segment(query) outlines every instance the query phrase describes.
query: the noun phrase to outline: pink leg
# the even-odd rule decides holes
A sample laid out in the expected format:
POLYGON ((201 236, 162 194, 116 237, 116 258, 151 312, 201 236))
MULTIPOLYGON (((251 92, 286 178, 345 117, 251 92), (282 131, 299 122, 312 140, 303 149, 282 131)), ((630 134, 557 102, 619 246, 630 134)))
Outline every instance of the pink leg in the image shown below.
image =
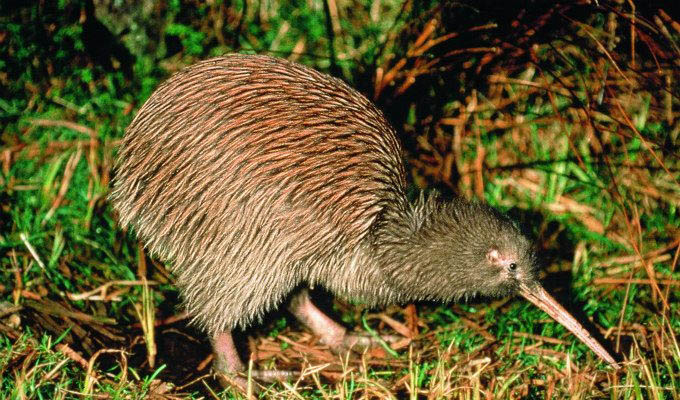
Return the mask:
MULTIPOLYGON (((334 351, 338 353, 352 349, 353 347, 366 348, 378 345, 378 341, 371 337, 358 334, 348 334, 345 328, 331 319, 313 304, 306 289, 303 289, 300 293, 294 296, 291 300, 288 306, 289 311, 300 321, 310 329, 320 338, 321 342, 327 345, 334 351)), ((397 336, 382 336, 382 339, 388 342, 393 342, 401 338, 397 336)))
MULTIPOLYGON (((212 341, 214 356, 213 368, 217 379, 222 386, 226 388, 232 385, 245 393, 247 392, 248 380, 238 374, 245 372, 245 367, 241 361, 233 341, 233 338, 230 332, 222 332, 213 336, 212 341)), ((258 386, 253 385, 257 392, 258 386)))
MULTIPOLYGON (((241 361, 233 341, 233 338, 230 332, 222 332, 214 336, 212 340, 213 349, 215 357, 213 367, 217 375, 217 379, 223 387, 232 386, 236 386, 245 393, 247 390, 248 380, 244 377, 247 373, 245 366, 241 361)), ((255 370, 251 371, 251 378, 264 382, 269 382, 297 378, 300 373, 293 371, 265 370, 255 370)), ((253 393, 259 392, 260 386, 256 380, 252 383, 253 393)))
POLYGON ((214 367, 220 372, 235 374, 244 371, 245 367, 241 361, 235 346, 230 332, 222 332, 214 336, 212 341, 213 349, 215 356, 214 367))

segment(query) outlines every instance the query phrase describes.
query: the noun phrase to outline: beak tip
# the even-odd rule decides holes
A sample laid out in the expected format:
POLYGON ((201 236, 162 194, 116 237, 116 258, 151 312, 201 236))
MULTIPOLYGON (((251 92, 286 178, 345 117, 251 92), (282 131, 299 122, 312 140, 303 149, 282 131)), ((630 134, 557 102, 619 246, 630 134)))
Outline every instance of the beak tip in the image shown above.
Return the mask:
POLYGON ((535 283, 521 283, 519 293, 526 299, 547 313, 559 323, 563 325, 574 334, 603 360, 615 369, 620 369, 621 367, 601 344, 591 336, 588 332, 570 313, 542 288, 541 284, 535 283))

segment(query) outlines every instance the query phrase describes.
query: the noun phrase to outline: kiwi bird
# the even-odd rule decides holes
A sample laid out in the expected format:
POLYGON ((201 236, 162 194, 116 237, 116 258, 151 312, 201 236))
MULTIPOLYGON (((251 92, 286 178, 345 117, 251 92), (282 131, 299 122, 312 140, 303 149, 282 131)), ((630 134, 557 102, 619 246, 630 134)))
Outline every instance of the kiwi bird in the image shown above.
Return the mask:
POLYGON ((318 335, 321 341, 339 351, 364 341, 322 313, 310 300, 305 288, 320 285, 340 297, 359 300, 373 306, 419 300, 454 301, 472 296, 502 296, 520 294, 555 318, 608 363, 616 365, 611 355, 538 283, 533 245, 506 216, 485 205, 458 199, 444 203, 432 195, 410 202, 406 195, 406 176, 396 133, 372 102, 340 80, 295 63, 267 56, 235 54, 203 61, 174 74, 150 96, 127 129, 118 154, 111 200, 122 226, 130 226, 151 252, 170 263, 187 310, 212 339, 217 371, 232 375, 244 369, 233 343, 231 331, 252 323, 287 299, 290 311, 318 335))

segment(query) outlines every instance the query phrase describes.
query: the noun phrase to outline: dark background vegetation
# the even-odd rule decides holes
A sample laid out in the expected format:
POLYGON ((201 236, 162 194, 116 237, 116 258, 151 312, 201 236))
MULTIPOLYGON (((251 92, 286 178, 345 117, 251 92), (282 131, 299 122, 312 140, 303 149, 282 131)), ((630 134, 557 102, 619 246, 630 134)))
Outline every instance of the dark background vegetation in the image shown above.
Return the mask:
POLYGON ((272 0, 206 1, 60 0, 0 3, 0 361, 0 398, 164 398, 241 396, 221 389, 209 375, 210 352, 205 337, 188 323, 166 267, 147 255, 133 236, 121 230, 107 200, 117 145, 136 111, 159 84, 172 73, 195 61, 231 52, 261 53, 289 58, 342 78, 377 103, 400 134, 414 188, 435 188, 444 194, 479 198, 514 216, 537 242, 542 254, 546 285, 622 362, 623 370, 610 370, 562 328, 530 305, 515 299, 476 299, 464 305, 419 304, 366 311, 362 305, 326 300, 326 306, 349 327, 403 335, 407 340, 396 346, 397 358, 380 349, 340 361, 281 311, 239 337, 256 367, 306 370, 304 380, 274 385, 262 396, 278 398, 680 398, 680 317, 678 308, 680 223, 678 88, 680 51, 680 20, 673 2, 607 1, 486 1, 308 0, 281 2, 272 0))

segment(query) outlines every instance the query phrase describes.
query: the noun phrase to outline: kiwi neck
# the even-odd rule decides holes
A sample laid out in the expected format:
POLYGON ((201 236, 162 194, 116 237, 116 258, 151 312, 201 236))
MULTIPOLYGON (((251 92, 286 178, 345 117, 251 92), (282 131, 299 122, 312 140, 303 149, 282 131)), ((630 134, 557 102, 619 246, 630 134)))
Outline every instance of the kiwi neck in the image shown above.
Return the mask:
POLYGON ((455 248, 461 249, 475 245, 467 242, 471 239, 466 235, 461 235, 460 241, 448 242, 448 227, 438 215, 444 206, 434 195, 426 199, 422 194, 417 201, 386 210, 376 231, 372 245, 373 262, 382 273, 386 284, 404 301, 419 300, 431 300, 446 301, 474 295, 475 291, 466 285, 457 285, 447 273, 457 273, 451 270, 450 265, 455 264, 462 275, 476 268, 476 262, 464 259, 460 260, 451 260, 458 252, 455 248))

